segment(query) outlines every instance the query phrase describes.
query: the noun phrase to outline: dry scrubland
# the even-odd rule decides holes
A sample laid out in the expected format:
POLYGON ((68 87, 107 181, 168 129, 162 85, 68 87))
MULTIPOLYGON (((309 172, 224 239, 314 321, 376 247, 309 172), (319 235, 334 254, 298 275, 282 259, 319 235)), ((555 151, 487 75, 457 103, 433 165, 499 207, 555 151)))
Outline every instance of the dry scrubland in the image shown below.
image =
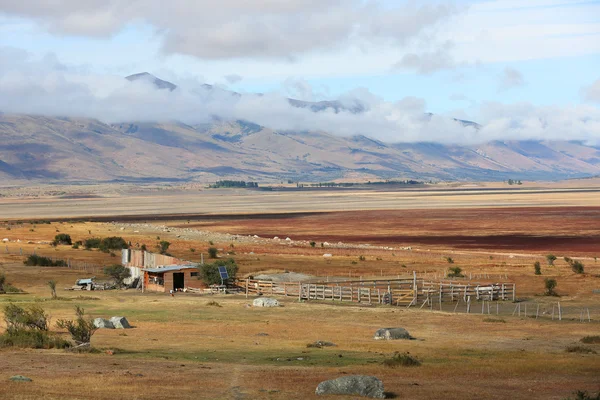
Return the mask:
MULTIPOLYGON (((153 221, 150 215, 135 221, 104 222, 74 221, 0 224, 0 239, 22 240, 7 246, 39 254, 107 265, 120 260, 108 254, 61 246, 55 249, 38 241, 49 241, 58 233, 69 233, 74 241, 92 237, 121 236, 135 245, 145 243, 151 251, 160 238, 171 242, 170 253, 197 262, 213 241, 222 254, 233 251, 242 276, 262 271, 297 271, 321 276, 354 277, 396 276, 413 272, 435 279, 452 266, 459 266, 468 274, 496 279, 501 275, 517 283, 518 297, 548 312, 559 299, 566 311, 565 321, 511 316, 514 304, 503 304, 502 323, 487 322, 484 315, 317 302, 299 303, 290 298, 283 300, 283 308, 254 310, 243 296, 214 296, 143 294, 133 291, 68 292, 63 290, 86 273, 62 268, 25 267, 20 256, 4 254, 5 244, 0 245, 0 268, 12 284, 25 290, 28 294, 0 295, 1 306, 10 300, 22 304, 40 304, 48 310, 54 320, 73 316, 74 305, 81 305, 94 317, 126 316, 135 328, 130 330, 105 330, 95 333, 91 345, 103 351, 98 354, 74 354, 59 350, 26 350, 0 349, 0 399, 112 399, 116 398, 299 399, 313 398, 317 383, 346 374, 372 374, 382 379, 387 391, 401 398, 496 399, 516 398, 564 399, 577 390, 600 391, 600 354, 567 353, 566 348, 578 344, 600 353, 600 344, 580 344, 581 337, 600 334, 600 295, 591 291, 600 288, 600 233, 600 210, 597 193, 562 193, 537 196, 520 193, 511 194, 449 195, 461 205, 442 209, 447 193, 409 201, 432 206, 435 210, 356 211, 276 216, 191 216, 153 221), (371 340, 376 329, 389 326, 404 326, 418 340, 383 342, 371 340), (396 351, 408 351, 423 361, 421 366, 390 369, 381 364, 396 351), (545 277, 557 278, 559 298, 541 296, 545 277), (577 276, 561 257, 582 259, 586 273, 577 276), (537 202, 536 207, 480 208, 483 203, 498 206, 498 195, 509 205, 537 202), (46 281, 57 279, 60 299, 51 301, 46 281), (316 349, 305 347, 315 340, 333 341, 338 347, 316 349), (8 377, 19 373, 33 378, 33 383, 7 382, 8 377), (589 307, 594 322, 579 323, 578 312, 589 307), (559 257, 554 267, 546 266, 545 257, 549 252, 559 257), (533 262, 542 262, 542 276, 534 275, 533 262), (346 243, 342 246, 320 247, 320 242, 346 243), (222 307, 206 305, 211 300, 217 301, 222 307), (295 242, 271 239, 291 237, 295 242), (586 207, 561 207, 564 203, 586 207), (254 234, 270 239, 253 239, 254 234), (443 257, 453 257, 451 265, 443 257)), ((77 208, 80 200, 3 198, 3 202, 15 205, 0 220, 28 213, 28 202, 57 202, 61 206, 30 214, 37 219, 72 207, 69 215, 94 215, 96 209, 77 208)), ((323 197, 344 195, 321 193, 295 212, 333 208, 334 201, 317 202, 323 197)), ((398 194, 357 193, 352 196, 364 202, 365 196, 398 202, 398 194)), ((222 190, 221 203, 234 204, 249 200, 249 194, 229 195, 222 190)), ((249 210, 269 211, 271 196, 248 205, 249 210)), ((133 195, 116 211, 131 215, 136 199, 133 195)), ((191 197, 183 200, 190 213, 204 205, 191 206, 191 197)), ((207 197, 207 204, 216 204, 217 197, 207 197)))

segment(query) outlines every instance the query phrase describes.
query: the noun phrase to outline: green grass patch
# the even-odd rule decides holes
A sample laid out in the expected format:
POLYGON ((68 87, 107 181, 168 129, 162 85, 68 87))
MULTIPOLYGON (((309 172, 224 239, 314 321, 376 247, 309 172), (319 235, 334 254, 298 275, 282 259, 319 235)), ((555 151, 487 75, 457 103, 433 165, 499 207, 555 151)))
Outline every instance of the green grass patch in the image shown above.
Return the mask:
POLYGON ((590 354, 596 354, 596 351, 588 347, 578 345, 574 345, 566 348, 566 352, 571 353, 590 354))
POLYGON ((404 353, 400 353, 396 352, 392 357, 387 359, 383 361, 383 365, 390 368, 420 366, 421 362, 417 358, 413 356, 408 352, 404 353))
POLYGON ((485 318, 484 317, 483 322, 490 323, 506 323, 506 321, 504 319, 500 318, 485 318))
POLYGON ((600 344, 600 335, 595 335, 591 336, 586 336, 579 340, 583 343, 588 344, 600 344))

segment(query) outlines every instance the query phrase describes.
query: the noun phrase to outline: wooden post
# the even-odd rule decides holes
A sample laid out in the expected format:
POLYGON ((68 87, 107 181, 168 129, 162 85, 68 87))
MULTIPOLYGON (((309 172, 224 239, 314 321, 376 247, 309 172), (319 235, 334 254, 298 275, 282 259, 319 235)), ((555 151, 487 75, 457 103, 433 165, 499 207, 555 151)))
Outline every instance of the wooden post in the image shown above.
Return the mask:
POLYGON ((497 301, 496 306, 496 310, 498 316, 499 313, 499 304, 497 301))
POLYGON ((484 314, 485 300, 483 300, 482 303, 482 309, 481 314, 484 314))
POLYGON ((302 297, 302 284, 303 283, 299 282, 298 287, 298 298, 299 302, 301 301, 302 297))
POLYGON ((553 304, 552 313, 552 320, 554 320, 554 317, 555 307, 553 304))
POLYGON ((459 298, 456 304, 453 312, 456 312, 458 306, 460 302, 460 298, 459 298))
POLYGON ((468 296, 467 303, 467 313, 470 313, 471 297, 472 296, 468 296))
POLYGON ((591 322, 590 313, 589 312, 589 308, 587 308, 588 323, 589 322, 591 322))
POLYGON ((536 319, 538 319, 539 313, 539 302, 537 305, 536 315, 536 319))
POLYGON ((371 290, 370 288, 366 289, 368 290, 368 303, 371 304, 371 290))
POLYGON ((562 319, 562 313, 560 305, 560 302, 558 302, 558 311, 559 321, 563 320, 562 319))
POLYGON ((246 281, 246 299, 248 298, 249 292, 249 278, 247 278, 246 281))

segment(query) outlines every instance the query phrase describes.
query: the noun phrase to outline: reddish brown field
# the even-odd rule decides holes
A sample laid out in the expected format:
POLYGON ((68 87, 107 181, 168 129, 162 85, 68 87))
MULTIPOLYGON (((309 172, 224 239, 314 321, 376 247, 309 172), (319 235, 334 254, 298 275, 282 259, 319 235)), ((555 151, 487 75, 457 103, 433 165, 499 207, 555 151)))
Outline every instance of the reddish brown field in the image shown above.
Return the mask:
POLYGON ((497 208, 359 211, 318 213, 283 216, 222 216, 213 216, 207 221, 200 219, 184 226, 247 235, 258 235, 262 237, 291 237, 295 239, 316 241, 366 243, 396 246, 424 246, 474 250, 478 249, 525 252, 569 252, 579 254, 600 254, 600 207, 548 207, 544 208, 497 208))

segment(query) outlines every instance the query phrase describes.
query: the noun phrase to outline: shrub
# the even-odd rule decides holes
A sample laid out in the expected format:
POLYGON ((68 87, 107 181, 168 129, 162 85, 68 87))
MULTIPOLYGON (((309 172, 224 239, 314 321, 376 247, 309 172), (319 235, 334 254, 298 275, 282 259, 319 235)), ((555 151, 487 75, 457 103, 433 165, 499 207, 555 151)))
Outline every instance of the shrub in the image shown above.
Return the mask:
POLYGON ((214 301, 210 301, 206 303, 207 306, 222 307, 218 302, 214 301))
POLYGON ((448 263, 453 264, 454 262, 454 260, 450 257, 445 257, 445 259, 447 262, 448 263))
POLYGON ((54 261, 50 258, 37 255, 34 254, 29 256, 24 262, 25 265, 30 266, 67 266, 66 262, 62 260, 58 260, 54 261))
POLYGON ((314 248, 316 246, 316 242, 312 241, 310 242, 310 246, 314 248))
POLYGON ((584 273, 584 264, 577 260, 573 260, 572 263, 570 263, 572 271, 578 274, 580 274, 584 273))
POLYGON ((117 250, 126 249, 129 247, 127 242, 121 237, 108 237, 102 239, 99 246, 100 250, 107 252, 110 250, 117 250))
POLYGON ((365 256, 361 255, 359 257, 359 261, 365 261, 366 260, 365 256))
POLYGON ((199 278, 204 281, 208 285, 221 284, 221 278, 218 269, 219 266, 225 266, 227 270, 230 279, 235 279, 238 269, 238 267, 234 260, 230 258, 231 259, 225 260, 219 260, 212 263, 204 264, 197 267, 199 271, 199 278))
POLYGON ((16 334, 22 331, 48 331, 48 317, 44 310, 38 305, 33 305, 28 310, 13 303, 9 303, 4 307, 4 311, 6 326, 6 332, 9 334, 16 334))
POLYGON ((583 346, 578 345, 574 345, 566 348, 566 352, 572 353, 591 354, 597 354, 595 353, 597 352, 590 348, 583 346))
POLYGON ((534 264, 535 275, 541 275, 541 266, 539 261, 536 261, 534 264))
POLYGON ((53 299, 57 299, 56 286, 56 281, 52 280, 48 281, 47 284, 51 291, 52 300, 53 299))
POLYGON ((557 282, 555 279, 551 278, 547 278, 544 280, 545 286, 545 291, 544 295, 549 296, 557 296, 557 294, 555 291, 556 285, 557 287, 557 282))
POLYGON ((90 344, 92 336, 98 328, 94 327, 93 319, 84 317, 84 309, 79 306, 75 306, 76 316, 76 320, 58 320, 56 325, 60 328, 68 331, 77 345, 81 345, 90 344))
POLYGON ((4 292, 4 286, 6 283, 6 277, 4 273, 2 272, 0 272, 0 292, 4 292))
POLYGON ((80 245, 77 241, 76 243, 72 245, 72 248, 75 249, 79 249, 80 245))
POLYGON ((112 278, 117 286, 122 287, 124 279, 129 278, 131 275, 129 268, 123 266, 119 264, 114 264, 103 268, 104 273, 112 278))
POLYGON ((162 242, 161 240, 157 246, 158 249, 160 254, 165 254, 166 256, 169 247, 171 243, 163 240, 162 242))
POLYGON ((189 251, 193 253, 195 252, 195 248, 190 248, 189 251))
MULTIPOLYGON (((579 390, 575 392, 574 391, 575 397, 573 400, 600 400, 600 392, 595 395, 593 394, 589 395, 587 391, 579 391, 579 390)), ((568 398, 564 400, 570 400, 572 399, 568 398)))
POLYGON ((84 247, 87 249, 98 248, 100 247, 101 239, 99 238, 89 238, 84 241, 84 247))
POLYGON ((209 247, 208 250, 209 257, 213 259, 216 258, 217 258, 218 249, 214 247, 209 247))
POLYGON ((72 240, 69 234, 59 234, 55 236, 53 243, 55 246, 58 245, 72 245, 72 240))
POLYGON ((596 335, 592 336, 587 336, 583 337, 580 341, 583 343, 590 344, 600 344, 600 335, 596 335))
POLYGON ((415 357, 411 356, 409 352, 404 353, 400 353, 396 352, 392 357, 383 361, 383 365, 387 367, 394 368, 400 366, 420 366, 421 362, 415 357))
POLYGON ((147 246, 144 244, 142 244, 140 248, 142 251, 147 251, 147 246))
POLYGON ((546 257, 547 262, 549 266, 553 266, 554 261, 558 258, 552 254, 548 254, 546 257))
POLYGON ((484 317, 483 322, 492 323, 506 323, 506 321, 504 319, 500 318, 485 318, 484 317))
POLYGON ((464 275, 462 273, 462 269, 459 267, 450 267, 447 274, 447 277, 464 277, 464 275))
POLYGON ((15 333, 9 334, 7 333, 0 335, 0 347, 34 348, 35 349, 49 349, 56 348, 63 349, 68 348, 72 345, 67 341, 47 332, 37 331, 20 331, 15 333))

